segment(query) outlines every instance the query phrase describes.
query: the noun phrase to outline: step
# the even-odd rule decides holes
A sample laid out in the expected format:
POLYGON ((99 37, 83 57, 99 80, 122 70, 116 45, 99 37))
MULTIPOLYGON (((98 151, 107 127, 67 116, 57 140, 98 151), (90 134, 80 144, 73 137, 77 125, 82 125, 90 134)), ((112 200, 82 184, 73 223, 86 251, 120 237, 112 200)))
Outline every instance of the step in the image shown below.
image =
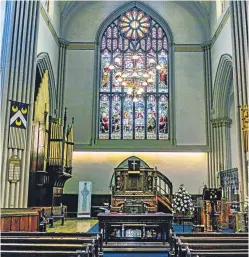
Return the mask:
POLYGON ((106 246, 106 244, 104 244, 103 249, 104 252, 168 252, 170 247, 168 243, 156 242, 108 242, 106 246))

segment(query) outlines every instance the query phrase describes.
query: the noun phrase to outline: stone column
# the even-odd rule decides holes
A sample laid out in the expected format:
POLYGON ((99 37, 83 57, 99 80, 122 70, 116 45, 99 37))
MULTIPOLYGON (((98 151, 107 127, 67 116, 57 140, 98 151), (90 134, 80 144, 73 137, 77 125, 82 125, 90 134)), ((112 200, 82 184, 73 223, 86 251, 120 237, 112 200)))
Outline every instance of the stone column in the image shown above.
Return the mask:
POLYGON ((64 100, 65 82, 66 63, 66 55, 67 43, 61 40, 60 41, 59 51, 58 68, 57 87, 58 96, 57 97, 57 114, 61 121, 63 120, 64 112, 64 100))
POLYGON ((248 104, 248 79, 249 67, 248 54, 249 56, 248 47, 248 28, 249 18, 248 7, 249 3, 246 1, 230 1, 231 15, 232 38, 233 58, 233 81, 234 89, 235 113, 235 117, 237 125, 238 149, 239 163, 238 168, 240 184, 241 202, 244 202, 246 194, 248 196, 248 150, 244 149, 243 142, 243 138, 241 124, 241 107, 248 104))
POLYGON ((211 187, 212 185, 212 172, 211 174, 213 163, 212 153, 213 154, 211 147, 212 147, 211 140, 212 142, 212 130, 210 124, 210 119, 212 100, 212 79, 211 58, 211 45, 207 45, 203 47, 204 57, 204 61, 205 81, 205 90, 206 108, 207 112, 206 117, 207 122, 206 129, 207 136, 206 141, 207 139, 207 144, 210 148, 210 150, 208 154, 208 186, 211 187))
POLYGON ((213 164, 210 171, 212 180, 210 184, 213 187, 218 187, 219 185, 218 176, 218 172, 222 170, 231 168, 231 163, 230 158, 231 160, 230 139, 230 135, 229 131, 232 120, 228 118, 224 117, 225 118, 220 118, 211 120, 212 132, 212 136, 213 140, 211 140, 211 154, 210 154, 212 161, 213 164))
POLYGON ((6 1, 6 6, 4 30, 3 51, 2 61, 3 67, 1 84, 2 90, 2 96, 1 129, 2 133, 1 148, 2 152, 1 161, 1 199, 1 208, 20 208, 27 207, 29 177, 31 140, 32 130, 32 123, 34 103, 35 77, 36 71, 36 59, 39 12, 39 1, 6 1), (25 140, 19 149, 10 146, 9 140, 10 100, 29 104, 26 132, 25 140), (11 155, 18 155, 21 160, 20 181, 16 183, 12 183, 8 181, 8 161, 11 155))

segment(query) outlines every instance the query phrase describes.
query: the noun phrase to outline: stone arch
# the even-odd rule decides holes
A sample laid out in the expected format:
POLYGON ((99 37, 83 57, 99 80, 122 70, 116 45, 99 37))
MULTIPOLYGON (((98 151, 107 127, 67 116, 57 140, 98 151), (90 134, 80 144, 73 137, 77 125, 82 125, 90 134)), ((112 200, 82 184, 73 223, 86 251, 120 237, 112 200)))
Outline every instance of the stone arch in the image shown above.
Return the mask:
POLYGON ((56 86, 55 82, 53 69, 50 58, 48 54, 49 53, 41 52, 37 57, 37 69, 39 73, 40 77, 42 77, 44 72, 47 70, 48 71, 49 81, 49 103, 50 109, 49 111, 50 115, 54 116, 56 108, 57 108, 56 100, 57 98, 56 86))
POLYGON ((233 76, 232 58, 230 55, 226 54, 225 54, 221 56, 217 70, 215 80, 213 92, 213 106, 214 114, 213 118, 218 118, 229 117, 229 112, 231 104, 231 96, 233 93, 233 86, 232 82, 233 76))
POLYGON ((113 21, 128 10, 136 7, 140 9, 152 17, 156 21, 158 22, 165 32, 167 37, 168 43, 168 63, 169 71, 168 75, 169 87, 169 120, 170 118, 169 127, 169 140, 172 146, 175 142, 175 108, 175 97, 174 99, 175 92, 173 71, 174 67, 174 52, 173 48, 174 44, 174 39, 172 31, 168 24, 160 15, 147 5, 141 2, 131 1, 118 8, 107 17, 102 23, 97 31, 95 41, 97 46, 95 49, 95 55, 94 78, 93 104, 94 108, 92 122, 93 122, 92 127, 94 128, 92 131, 92 138, 94 142, 97 138, 98 132, 98 126, 97 121, 99 120, 98 113, 98 85, 100 77, 100 45, 101 47, 100 41, 106 29, 111 23, 113 21))
POLYGON ((210 121, 211 125, 211 143, 210 148, 211 150, 209 154, 211 166, 210 164, 209 176, 210 186, 217 187, 219 182, 219 177, 220 171, 230 169, 231 167, 231 133, 230 129, 232 121, 230 117, 230 112, 231 106, 233 102, 233 73, 232 58, 229 54, 225 54, 221 56, 216 73, 213 91, 213 98, 212 105, 213 113, 212 117, 210 121))

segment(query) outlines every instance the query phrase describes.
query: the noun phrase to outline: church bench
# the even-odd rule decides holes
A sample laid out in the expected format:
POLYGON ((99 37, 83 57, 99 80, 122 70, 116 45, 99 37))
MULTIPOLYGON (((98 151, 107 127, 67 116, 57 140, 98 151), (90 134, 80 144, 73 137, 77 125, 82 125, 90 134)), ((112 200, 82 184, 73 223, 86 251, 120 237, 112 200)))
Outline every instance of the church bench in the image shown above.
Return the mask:
POLYGON ((43 232, 35 232, 31 233, 19 232, 13 232, 8 233, 2 233, 1 236, 1 240, 2 242, 21 243, 33 243, 37 242, 50 244, 57 243, 65 243, 63 244, 73 243, 71 244, 79 243, 92 245, 91 250, 92 248, 92 255, 95 256, 101 256, 102 254, 102 249, 103 245, 102 240, 102 236, 101 234, 96 232, 90 233, 61 233, 51 232, 47 233, 43 232))
MULTIPOLYGON (((88 244, 44 244, 36 243, 38 244, 31 243, 27 244, 21 243, 23 244, 13 243, 2 243, 1 246, 1 250, 4 251, 9 252, 18 251, 35 252, 39 253, 44 252, 52 252, 61 251, 59 252, 83 253, 82 257, 83 256, 92 257, 96 257, 92 245, 88 244)), ((54 255, 50 255, 51 257, 54 255)), ((67 255, 70 256, 72 255, 67 255)))
POLYGON ((39 212, 35 210, 31 209, 24 209, 14 208, 12 209, 1 209, 1 232, 16 231, 28 231, 30 232, 39 231, 39 212))
POLYGON ((79 244, 74 244, 66 243, 68 244, 60 243, 56 243, 58 244, 52 243, 53 244, 47 243, 38 243, 40 242, 36 243, 1 243, 1 249, 4 250, 37 250, 35 251, 44 250, 65 250, 72 251, 81 250, 85 250, 89 251, 89 245, 87 244, 83 244, 77 243, 79 244))
POLYGON ((91 256, 97 256, 101 255, 102 250, 100 248, 98 239, 95 237, 59 237, 61 236, 55 237, 48 237, 50 236, 44 237, 46 236, 40 237, 10 237, 2 236, 1 241, 1 243, 16 244, 22 244, 26 245, 33 244, 40 244, 38 245, 44 244, 49 245, 54 244, 52 245, 57 245, 59 244, 64 246, 65 245, 86 244, 90 246, 91 252, 91 256))
POLYGON ((89 257, 89 255, 87 252, 81 251, 30 251, 24 250, 26 251, 20 251, 16 250, 14 251, 2 250, 1 252, 1 256, 4 257, 89 257))
POLYGON ((64 225, 65 217, 67 210, 67 206, 63 206, 63 205, 61 206, 42 207, 32 207, 33 210, 38 210, 40 215, 40 231, 45 232, 46 232, 46 225, 49 224, 51 228, 52 227, 54 226, 54 221, 56 220, 60 220, 61 218, 61 225, 64 225))
POLYGON ((195 233, 191 234, 183 234, 179 237, 175 237, 175 241, 171 249, 175 250, 174 255, 176 257, 183 257, 188 256, 187 254, 192 257, 225 257, 248 256, 248 236, 244 233, 240 235, 236 234, 233 234, 229 236, 225 234, 221 233, 206 233, 200 234, 198 236, 195 233))

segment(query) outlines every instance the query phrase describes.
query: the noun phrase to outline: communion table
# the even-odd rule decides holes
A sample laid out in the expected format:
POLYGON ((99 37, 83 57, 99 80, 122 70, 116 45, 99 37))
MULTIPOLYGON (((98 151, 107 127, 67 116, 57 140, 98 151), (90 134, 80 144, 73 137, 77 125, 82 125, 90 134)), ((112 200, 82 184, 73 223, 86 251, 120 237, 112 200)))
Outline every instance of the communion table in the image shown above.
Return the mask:
POLYGON ((172 226, 173 215, 164 213, 140 213, 136 214, 124 213, 113 213, 115 212, 107 214, 103 213, 98 214, 99 226, 99 232, 101 232, 103 236, 103 239, 106 244, 109 242, 159 242, 166 243, 169 239, 169 231, 172 226))

